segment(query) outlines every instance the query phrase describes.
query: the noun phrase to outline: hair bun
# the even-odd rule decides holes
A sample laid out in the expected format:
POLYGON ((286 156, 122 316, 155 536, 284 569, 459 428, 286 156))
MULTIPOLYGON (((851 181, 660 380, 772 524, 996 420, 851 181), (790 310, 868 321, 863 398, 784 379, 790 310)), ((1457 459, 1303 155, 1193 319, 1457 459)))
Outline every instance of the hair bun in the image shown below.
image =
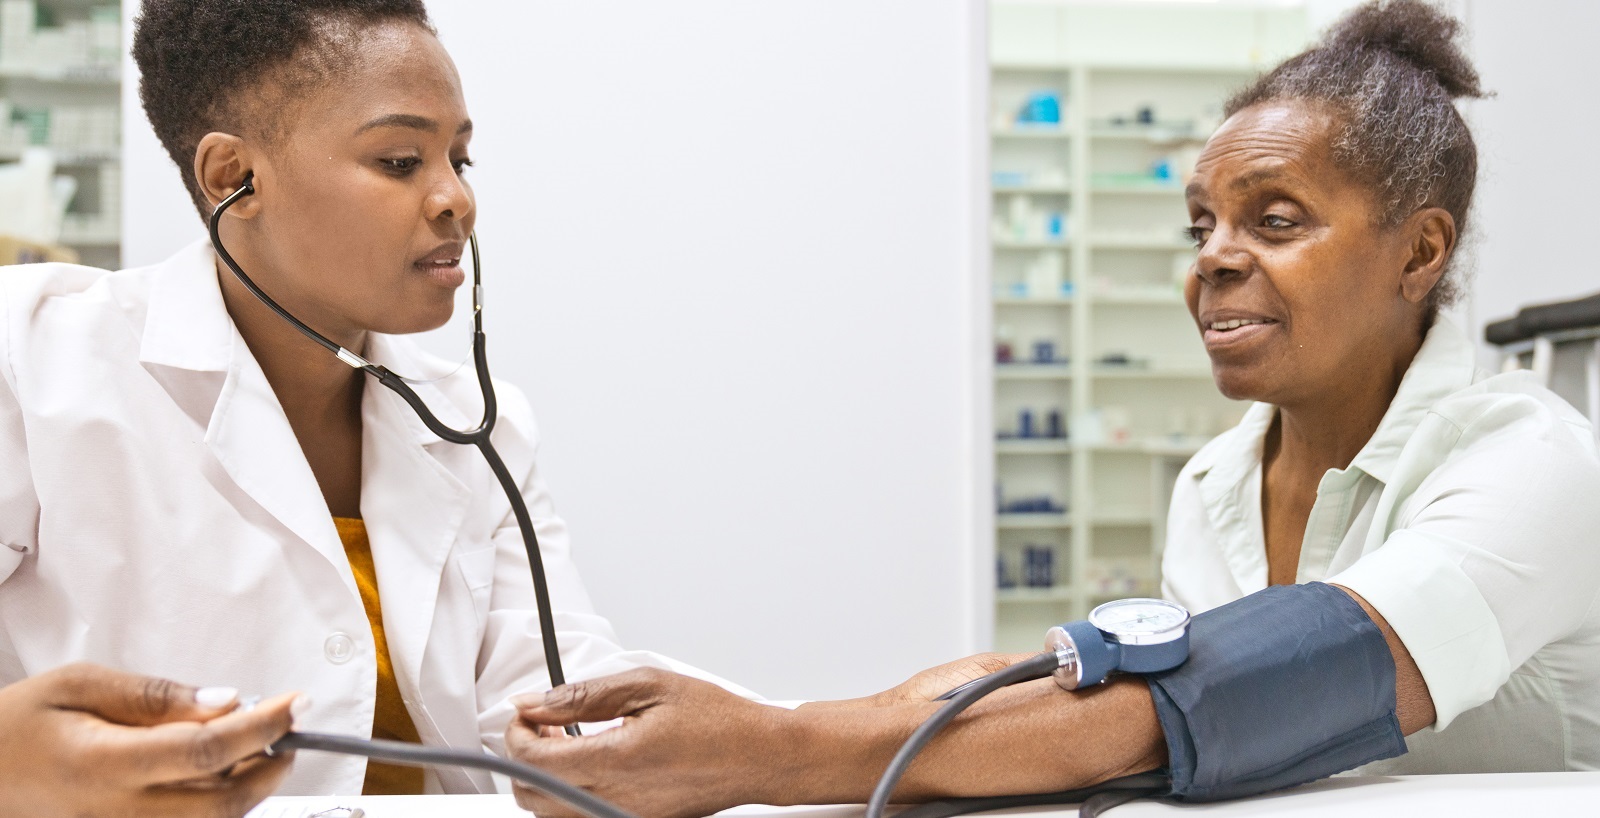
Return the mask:
POLYGON ((1432 75, 1447 94, 1453 98, 1485 96, 1476 70, 1455 40, 1460 31, 1460 23, 1449 15, 1422 0, 1376 0, 1356 8, 1329 30, 1324 40, 1326 46, 1340 49, 1384 51, 1432 75))

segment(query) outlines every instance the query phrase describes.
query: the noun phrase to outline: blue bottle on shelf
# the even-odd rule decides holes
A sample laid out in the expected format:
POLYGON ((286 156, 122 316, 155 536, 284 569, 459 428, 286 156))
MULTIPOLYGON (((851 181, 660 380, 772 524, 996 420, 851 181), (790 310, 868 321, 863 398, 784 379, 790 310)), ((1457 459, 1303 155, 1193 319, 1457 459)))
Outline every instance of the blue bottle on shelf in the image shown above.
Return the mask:
POLYGON ((1018 113, 1016 120, 1018 125, 1059 125, 1061 121, 1059 93, 1053 90, 1042 90, 1030 94, 1018 113))

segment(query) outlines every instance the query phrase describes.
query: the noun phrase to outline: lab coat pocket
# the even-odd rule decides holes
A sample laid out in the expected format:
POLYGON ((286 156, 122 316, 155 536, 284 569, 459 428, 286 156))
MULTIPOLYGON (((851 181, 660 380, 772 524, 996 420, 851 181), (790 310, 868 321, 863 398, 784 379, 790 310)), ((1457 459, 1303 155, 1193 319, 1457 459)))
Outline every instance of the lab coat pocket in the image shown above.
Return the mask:
POLYGON ((471 598, 476 616, 481 626, 487 620, 490 609, 496 558, 496 550, 493 544, 489 546, 460 554, 456 559, 456 566, 471 598))

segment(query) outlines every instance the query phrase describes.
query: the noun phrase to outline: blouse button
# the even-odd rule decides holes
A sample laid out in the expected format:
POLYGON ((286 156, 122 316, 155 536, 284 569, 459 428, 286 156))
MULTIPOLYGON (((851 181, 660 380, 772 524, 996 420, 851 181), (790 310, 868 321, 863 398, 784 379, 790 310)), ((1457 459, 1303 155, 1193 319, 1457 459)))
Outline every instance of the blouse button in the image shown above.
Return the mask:
POLYGON ((324 644, 324 655, 329 662, 336 665, 340 665, 349 661, 355 655, 355 642, 351 637, 341 631, 328 637, 324 644))

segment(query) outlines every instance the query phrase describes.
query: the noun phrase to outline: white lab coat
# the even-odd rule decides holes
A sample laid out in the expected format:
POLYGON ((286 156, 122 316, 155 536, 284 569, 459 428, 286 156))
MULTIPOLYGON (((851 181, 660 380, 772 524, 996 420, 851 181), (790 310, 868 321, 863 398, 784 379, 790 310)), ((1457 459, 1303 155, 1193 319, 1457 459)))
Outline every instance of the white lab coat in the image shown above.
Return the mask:
MULTIPOLYGON (((201 241, 159 265, 113 273, 57 263, 0 269, 0 684, 80 659, 199 685, 229 685, 249 693, 308 692, 314 704, 301 729, 370 736, 375 703, 376 663, 371 631, 335 526, 283 410, 225 309, 209 244, 201 241)), ((511 694, 548 687, 527 557, 506 499, 476 449, 447 443, 427 431, 401 399, 369 377, 363 399, 362 511, 370 536, 388 641, 399 687, 425 744, 502 751, 511 694)), ((567 677, 575 681, 646 664, 706 676, 652 653, 623 651, 608 621, 596 614, 570 557, 567 532, 534 465, 537 437, 529 406, 517 389, 497 383, 501 415, 493 440, 523 489, 541 545, 567 677)), ((356 794, 361 789, 366 762, 360 758, 303 753, 282 794, 356 794)), ((444 421, 460 429, 477 424, 481 404, 473 371, 470 367, 417 390, 444 421)), ((452 368, 419 352, 405 339, 372 334, 366 356, 399 372, 441 374, 452 368)), ((447 769, 429 774, 430 791, 493 792, 488 774, 447 769)))

